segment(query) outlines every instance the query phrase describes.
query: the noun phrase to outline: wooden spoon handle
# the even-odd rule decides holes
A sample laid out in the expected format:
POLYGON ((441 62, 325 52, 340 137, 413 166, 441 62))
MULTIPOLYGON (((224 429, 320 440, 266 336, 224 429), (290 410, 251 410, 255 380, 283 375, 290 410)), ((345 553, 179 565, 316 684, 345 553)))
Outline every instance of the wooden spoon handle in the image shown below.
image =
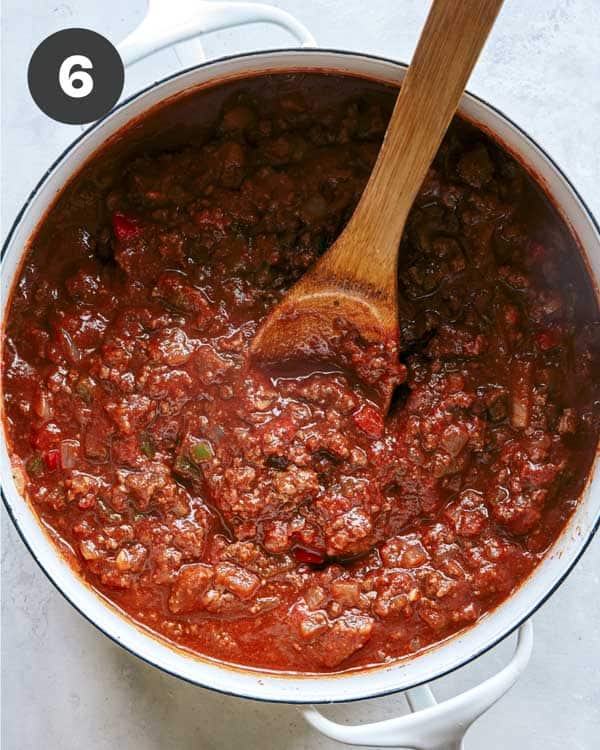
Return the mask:
POLYGON ((340 277, 348 276, 395 294, 397 250, 407 216, 458 104, 470 75, 502 4, 502 0, 434 0, 407 74, 403 82, 376 164, 358 205, 343 234, 323 259, 328 271, 340 277))

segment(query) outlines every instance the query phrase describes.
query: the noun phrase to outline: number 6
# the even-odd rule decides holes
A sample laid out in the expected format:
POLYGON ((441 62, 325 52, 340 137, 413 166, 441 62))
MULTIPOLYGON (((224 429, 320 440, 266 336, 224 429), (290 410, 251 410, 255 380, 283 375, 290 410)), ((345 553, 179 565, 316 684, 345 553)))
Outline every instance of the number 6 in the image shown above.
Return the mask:
POLYGON ((86 56, 75 54, 66 58, 61 65, 59 71, 59 83, 62 90, 66 95, 75 98, 83 98, 90 94, 94 86, 94 81, 90 74, 83 70, 71 71, 75 65, 85 69, 93 69, 92 61, 86 56), (79 82, 79 86, 74 85, 75 82, 79 82))

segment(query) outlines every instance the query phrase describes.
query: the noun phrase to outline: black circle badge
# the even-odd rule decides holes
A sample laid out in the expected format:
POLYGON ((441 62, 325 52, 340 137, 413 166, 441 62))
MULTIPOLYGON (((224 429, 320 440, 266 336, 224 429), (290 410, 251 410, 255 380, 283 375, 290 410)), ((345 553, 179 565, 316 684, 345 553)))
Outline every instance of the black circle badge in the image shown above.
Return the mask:
POLYGON ((52 119, 69 124, 84 124, 99 119, 111 109, 120 97, 124 83, 124 67, 118 51, 110 41, 96 32, 81 28, 72 28, 59 31, 46 38, 36 49, 30 61, 28 71, 28 83, 31 95, 40 109, 52 119))

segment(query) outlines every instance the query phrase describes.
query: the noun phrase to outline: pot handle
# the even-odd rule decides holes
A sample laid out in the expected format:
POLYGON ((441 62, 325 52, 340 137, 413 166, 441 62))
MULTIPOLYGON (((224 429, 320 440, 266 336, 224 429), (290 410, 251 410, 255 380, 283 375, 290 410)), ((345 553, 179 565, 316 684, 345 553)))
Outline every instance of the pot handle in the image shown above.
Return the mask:
POLYGON ((520 627, 515 651, 508 665, 491 678, 459 695, 440 703, 437 702, 430 688, 425 684, 405 692, 412 713, 401 717, 360 726, 341 725, 326 718, 313 706, 301 710, 306 721, 323 734, 335 740, 355 746, 372 746, 402 748, 410 748, 416 750, 462 750, 464 736, 473 722, 502 697, 517 680, 527 665, 531 655, 533 643, 533 625, 528 621, 520 627))
MULTIPOLYGON (((273 23, 289 31, 303 47, 316 46, 315 39, 307 29, 289 13, 280 9, 266 4, 253 2, 216 2, 209 0, 148 0, 147 13, 140 25, 117 46, 124 64, 128 66, 147 56, 164 48, 193 38, 203 33, 224 29, 235 26, 259 22, 273 23)), ((194 63, 200 62, 205 58, 199 45, 194 63)))

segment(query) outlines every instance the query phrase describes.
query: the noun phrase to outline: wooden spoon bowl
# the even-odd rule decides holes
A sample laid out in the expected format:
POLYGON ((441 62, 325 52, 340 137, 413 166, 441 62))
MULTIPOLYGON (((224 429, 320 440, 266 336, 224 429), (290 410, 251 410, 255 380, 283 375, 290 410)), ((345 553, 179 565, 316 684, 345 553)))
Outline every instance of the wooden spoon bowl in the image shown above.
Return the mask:
POLYGON ((264 367, 281 367, 285 361, 309 370, 318 361, 354 371, 358 380, 374 390, 381 405, 387 411, 395 384, 402 378, 398 360, 398 313, 397 260, 398 248, 408 214, 460 100, 468 79, 502 4, 502 0, 434 0, 415 53, 399 94, 373 171, 352 217, 338 239, 269 314, 260 327, 252 343, 250 353, 253 361, 264 367), (344 343, 349 338, 364 351, 364 356, 348 356, 344 343), (374 347, 387 359, 388 374, 379 377, 379 358, 374 347), (377 372, 370 377, 367 357, 377 356, 377 372))

